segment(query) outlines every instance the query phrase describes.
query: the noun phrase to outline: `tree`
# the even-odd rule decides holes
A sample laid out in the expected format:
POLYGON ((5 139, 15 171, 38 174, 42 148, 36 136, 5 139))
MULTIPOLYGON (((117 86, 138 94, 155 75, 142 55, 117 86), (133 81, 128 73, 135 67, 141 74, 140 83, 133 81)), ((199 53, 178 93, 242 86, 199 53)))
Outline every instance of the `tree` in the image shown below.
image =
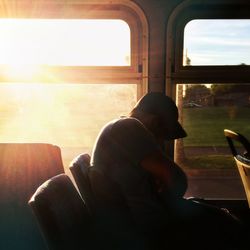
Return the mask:
POLYGON ((211 91, 214 96, 217 96, 230 93, 240 93, 245 92, 250 93, 250 85, 238 84, 212 84, 211 87, 211 91))
POLYGON ((198 103, 203 104, 204 100, 204 97, 212 95, 210 89, 205 86, 206 85, 198 84, 191 84, 193 85, 189 85, 189 86, 186 90, 185 97, 184 99, 186 103, 193 102, 194 102, 198 103))

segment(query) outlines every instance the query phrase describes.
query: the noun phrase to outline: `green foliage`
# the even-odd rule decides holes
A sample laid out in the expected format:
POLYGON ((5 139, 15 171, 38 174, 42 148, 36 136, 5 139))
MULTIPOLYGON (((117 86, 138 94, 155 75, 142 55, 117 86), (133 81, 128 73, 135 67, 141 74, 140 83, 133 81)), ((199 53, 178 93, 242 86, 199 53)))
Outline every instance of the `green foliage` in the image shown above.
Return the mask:
POLYGON ((214 95, 219 95, 223 94, 228 93, 231 91, 232 85, 224 85, 216 84, 212 84, 211 87, 211 93, 214 95))
POLYGON ((210 89, 205 86, 206 85, 196 84, 191 84, 193 85, 188 85, 188 86, 186 90, 186 96, 190 95, 195 94, 198 92, 207 93, 209 94, 210 93, 210 89))
POLYGON ((211 87, 211 93, 214 95, 219 95, 231 93, 249 92, 250 94, 250 85, 238 84, 212 84, 211 87))
POLYGON ((210 89, 205 86, 206 85, 198 84, 188 84, 186 90, 184 100, 184 101, 189 102, 190 102, 197 99, 198 96, 201 96, 210 95, 211 93, 210 89))
POLYGON ((224 135, 223 131, 225 128, 237 131, 245 135, 250 139, 250 108, 248 107, 241 108, 233 106, 226 107, 208 107, 188 109, 183 109, 184 114, 183 117, 184 118, 183 123, 184 127, 187 132, 188 136, 184 140, 184 146, 204 146, 217 147, 221 146, 226 147, 228 146, 226 141, 224 135))

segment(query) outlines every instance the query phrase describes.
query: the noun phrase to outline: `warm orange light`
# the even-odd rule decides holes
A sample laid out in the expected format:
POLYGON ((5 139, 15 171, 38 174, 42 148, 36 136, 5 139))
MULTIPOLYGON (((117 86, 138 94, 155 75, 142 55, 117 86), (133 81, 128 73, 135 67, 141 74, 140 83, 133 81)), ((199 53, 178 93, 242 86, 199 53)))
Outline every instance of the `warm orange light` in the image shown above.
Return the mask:
POLYGON ((109 85, 99 84, 78 84, 70 83, 64 84, 60 78, 60 67, 89 66, 131 66, 131 57, 130 30, 128 24, 121 20, 75 20, 69 19, 65 20, 33 19, 0 19, 0 78, 12 83, 0 83, 1 96, 0 101, 0 138, 2 142, 40 142, 53 143, 58 145, 67 152, 66 158, 71 160, 76 153, 76 148, 81 152, 87 148, 91 148, 100 129, 106 122, 122 114, 128 113, 129 107, 135 103, 136 86, 122 84, 121 86, 113 84, 109 85), (123 101, 118 103, 114 106, 114 100, 123 101), (125 94, 129 98, 122 98, 125 94))

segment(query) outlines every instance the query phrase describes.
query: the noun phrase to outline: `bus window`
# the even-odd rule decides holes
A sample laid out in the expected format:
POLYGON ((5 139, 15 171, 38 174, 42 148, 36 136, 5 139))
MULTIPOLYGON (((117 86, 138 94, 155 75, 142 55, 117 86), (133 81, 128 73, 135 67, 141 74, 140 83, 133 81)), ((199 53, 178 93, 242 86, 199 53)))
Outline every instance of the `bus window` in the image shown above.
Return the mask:
POLYGON ((127 23, 121 20, 74 19, 0 19, 0 65, 16 65, 20 64, 25 65, 86 66, 128 66, 131 64, 130 59, 130 29, 127 23))
POLYGON ((176 100, 180 113, 180 119, 188 134, 186 138, 177 140, 175 144, 175 160, 186 171, 189 181, 189 186, 186 196, 217 199, 244 199, 245 195, 238 171, 223 132, 225 128, 241 133, 249 139, 250 135, 249 124, 250 120, 250 87, 249 82, 250 62, 248 56, 250 48, 249 43, 249 34, 250 20, 247 15, 241 18, 230 19, 233 9, 221 7, 221 11, 215 12, 211 6, 206 9, 200 6, 193 13, 181 20, 180 18, 186 8, 179 9, 178 15, 173 15, 170 19, 169 27, 168 50, 167 59, 174 63, 166 68, 169 76, 167 84, 168 90, 176 100), (170 32, 174 32, 175 36, 170 37, 170 32), (170 54, 171 50, 175 53, 170 54))
POLYGON ((180 119, 187 132, 188 136, 182 140, 177 140, 175 156, 177 162, 184 168, 188 175, 190 184, 188 194, 193 196, 213 198, 229 198, 233 199, 240 198, 245 198, 244 193, 236 166, 223 132, 225 128, 240 132, 250 139, 250 85, 238 84, 183 84, 177 86, 177 99, 180 115, 180 119))
POLYGON ((134 46, 130 28, 125 21, 118 19, 0 19, 0 76, 1 80, 0 87, 0 109, 1 113, 0 124, 0 142, 40 142, 56 144, 61 148, 64 166, 68 166, 70 161, 78 154, 85 152, 90 154, 96 137, 104 124, 111 120, 127 114, 136 102, 141 89, 141 72, 136 71, 139 56, 132 56, 138 46, 134 46))
POLYGON ((101 128, 109 121, 123 115, 127 115, 137 101, 137 88, 136 84, 44 84, 6 83, 1 83, 0 86, 1 97, 0 102, 0 138, 1 142, 40 142, 56 144, 62 149, 62 153, 64 166, 68 166, 70 161, 78 154, 85 152, 91 153, 94 142, 101 128))

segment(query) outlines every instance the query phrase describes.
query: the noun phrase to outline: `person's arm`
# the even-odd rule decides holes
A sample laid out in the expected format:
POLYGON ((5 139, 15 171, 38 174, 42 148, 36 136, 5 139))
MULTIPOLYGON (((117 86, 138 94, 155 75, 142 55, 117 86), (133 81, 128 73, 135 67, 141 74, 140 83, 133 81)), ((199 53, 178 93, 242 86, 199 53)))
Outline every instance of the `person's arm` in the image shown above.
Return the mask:
POLYGON ((170 195, 178 197, 183 197, 187 189, 187 178, 185 174, 181 168, 173 161, 163 156, 163 155, 160 151, 156 151, 151 154, 147 155, 141 162, 141 166, 147 171, 153 175, 158 183, 160 183, 160 191, 168 192, 170 195))
POLYGON ((185 194, 187 187, 187 180, 184 173, 174 162, 163 155, 159 147, 151 133, 145 128, 141 122, 133 118, 125 118, 112 122, 102 134, 102 141, 105 141, 105 145, 108 145, 109 152, 104 150, 104 145, 102 145, 102 153, 105 152, 104 157, 108 156, 111 151, 112 153, 112 160, 115 156, 116 162, 127 162, 135 167, 139 166, 142 167, 151 174, 160 185, 160 189, 163 189, 163 191, 175 196, 181 197, 185 194), (106 137, 104 138, 103 133, 105 132, 106 137))

